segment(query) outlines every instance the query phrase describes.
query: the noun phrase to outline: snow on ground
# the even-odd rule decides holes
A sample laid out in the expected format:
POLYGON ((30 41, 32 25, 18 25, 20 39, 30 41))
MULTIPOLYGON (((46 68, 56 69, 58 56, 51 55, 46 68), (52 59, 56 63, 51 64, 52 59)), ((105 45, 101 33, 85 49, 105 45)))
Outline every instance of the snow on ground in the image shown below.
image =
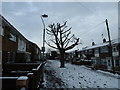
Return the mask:
POLYGON ((45 73, 45 78, 46 88, 118 88, 118 82, 120 79, 120 77, 118 81, 118 79, 119 75, 109 74, 111 73, 107 74, 101 73, 104 71, 97 70, 99 71, 95 70, 91 70, 91 69, 84 66, 75 65, 69 64, 71 63, 66 63, 65 68, 60 68, 60 62, 56 60, 48 60, 46 64, 45 73))

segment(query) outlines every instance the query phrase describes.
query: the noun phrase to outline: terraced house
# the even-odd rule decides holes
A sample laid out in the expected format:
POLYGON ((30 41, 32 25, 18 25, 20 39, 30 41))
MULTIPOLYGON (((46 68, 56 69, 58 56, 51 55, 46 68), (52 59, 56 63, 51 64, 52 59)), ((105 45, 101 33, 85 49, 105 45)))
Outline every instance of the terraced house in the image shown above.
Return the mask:
MULTIPOLYGON (((93 63, 91 64, 94 66, 98 66, 98 68, 106 69, 111 70, 112 68, 111 55, 110 57, 109 50, 109 42, 105 40, 102 41, 104 42, 100 44, 96 44, 92 46, 86 47, 81 50, 80 51, 81 58, 82 56, 86 56, 86 58, 84 59, 92 60, 93 63)), ((114 62, 114 66, 116 71, 120 71, 120 44, 119 39, 113 39, 115 40, 111 40, 112 46, 112 53, 114 62)))
POLYGON ((3 17, 1 17, 2 23, 1 27, 0 25, 1 30, 2 50, 1 49, 2 55, 2 63, 5 64, 3 63, 22 62, 28 62, 36 60, 40 60, 41 51, 39 47, 35 43, 31 42, 28 40, 15 28, 3 17), (32 46, 32 50, 31 48, 32 46))
POLYGON ((23 87, 28 90, 35 90, 37 89, 39 84, 43 81, 43 71, 44 63, 42 62, 41 55, 41 51, 37 44, 34 43, 25 38, 25 36, 24 36, 12 25, 2 16, 0 16, 0 71, 1 69, 0 76, 0 82, 2 79, 2 89, 5 90, 19 90, 23 87), (29 76, 30 74, 30 78, 29 76), (31 77, 32 75, 32 79, 31 77))

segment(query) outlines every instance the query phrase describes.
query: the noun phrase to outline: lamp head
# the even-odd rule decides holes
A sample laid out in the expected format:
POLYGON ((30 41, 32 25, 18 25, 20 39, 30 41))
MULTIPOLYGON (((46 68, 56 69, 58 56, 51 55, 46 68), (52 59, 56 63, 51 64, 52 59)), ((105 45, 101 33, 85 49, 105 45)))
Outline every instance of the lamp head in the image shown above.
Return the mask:
POLYGON ((47 18, 49 16, 45 14, 41 16, 44 18, 47 18))

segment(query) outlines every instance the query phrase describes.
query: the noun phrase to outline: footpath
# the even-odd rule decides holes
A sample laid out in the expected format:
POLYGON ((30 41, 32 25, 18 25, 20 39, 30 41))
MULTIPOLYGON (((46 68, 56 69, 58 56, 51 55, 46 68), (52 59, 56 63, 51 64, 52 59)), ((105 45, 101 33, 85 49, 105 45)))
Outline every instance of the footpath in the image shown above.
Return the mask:
POLYGON ((91 69, 84 66, 75 65, 69 64, 71 63, 66 63, 65 66, 65 68, 60 68, 60 62, 57 60, 48 60, 45 67, 45 88, 90 88, 88 89, 92 88, 96 88, 100 90, 103 89, 101 90, 106 90, 108 88, 112 90, 118 90, 119 84, 120 84, 120 80, 119 75, 115 74, 116 75, 109 73, 108 73, 98 70, 99 71, 93 70, 91 70, 91 69))

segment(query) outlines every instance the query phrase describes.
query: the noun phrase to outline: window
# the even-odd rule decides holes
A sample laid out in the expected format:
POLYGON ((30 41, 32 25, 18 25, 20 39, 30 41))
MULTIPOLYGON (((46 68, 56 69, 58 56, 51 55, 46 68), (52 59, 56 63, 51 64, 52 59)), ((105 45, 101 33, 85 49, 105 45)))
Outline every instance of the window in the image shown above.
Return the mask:
POLYGON ((112 51, 116 52, 117 50, 118 52, 118 47, 117 46, 113 46, 112 49, 112 51))
POLYGON ((23 45, 22 44, 22 39, 19 39, 19 46, 23 45))
POLYGON ((0 27, 0 35, 4 36, 3 35, 3 29, 1 25, 0 27))
POLYGON ((95 50, 96 55, 98 52, 99 54, 99 49, 97 47, 95 50))
POLYGON ((92 64, 97 64, 95 59, 94 61, 93 59, 92 64))
POLYGON ((101 47, 101 53, 105 52, 106 54, 108 51, 108 47, 101 47))
POLYGON ((23 39, 19 38, 18 45, 18 50, 22 51, 26 51, 26 43, 23 39))
POLYGON ((89 55, 90 54, 93 54, 93 50, 88 50, 89 55))
POLYGON ((99 57, 95 57, 96 63, 96 64, 100 64, 100 58, 99 57))
POLYGON ((82 50, 81 54, 85 54, 82 50))
POLYGON ((86 50, 85 53, 86 54, 89 52, 86 50))
POLYGON ((8 62, 10 63, 15 61, 15 52, 10 51, 12 52, 8 52, 8 62))
POLYGON ((101 59, 102 61, 102 65, 106 65, 107 67, 107 63, 106 59, 101 59))
POLYGON ((37 55, 39 52, 38 47, 36 50, 37 55))
POLYGON ((10 35, 9 39, 12 41, 16 42, 16 36, 10 33, 10 35))
POLYGON ((116 66, 120 66, 120 60, 115 60, 115 62, 116 66))
POLYGON ((107 63, 108 63, 108 66, 111 66, 111 61, 109 59, 107 63))

